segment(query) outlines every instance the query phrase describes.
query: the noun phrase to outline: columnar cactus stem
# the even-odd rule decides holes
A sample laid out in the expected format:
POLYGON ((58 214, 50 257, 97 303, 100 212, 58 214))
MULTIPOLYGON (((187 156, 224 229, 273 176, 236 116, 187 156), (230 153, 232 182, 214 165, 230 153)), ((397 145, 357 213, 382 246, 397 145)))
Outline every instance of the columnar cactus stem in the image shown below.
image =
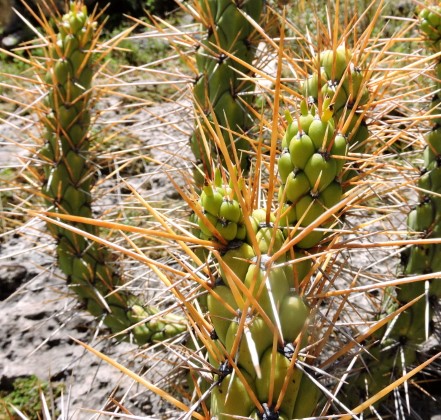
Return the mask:
MULTIPOLYGON (((437 57, 434 75, 436 93, 433 98, 429 115, 434 116, 431 120, 433 124, 432 130, 425 135, 424 164, 418 183, 420 190, 420 202, 407 216, 407 225, 410 232, 419 232, 422 239, 441 239, 441 122, 439 106, 439 96, 441 68, 441 61, 437 57)), ((397 305, 403 305, 424 294, 427 296, 403 311, 387 330, 382 340, 384 349, 386 344, 398 346, 404 353, 406 366, 415 362, 417 346, 425 340, 430 332, 428 320, 432 319, 434 303, 441 297, 441 279, 435 278, 424 282, 419 282, 400 285, 396 293, 397 305)), ((401 256, 401 267, 403 276, 434 273, 441 270, 441 244, 429 244, 427 245, 413 245, 403 250, 401 256)), ((423 8, 419 16, 421 20, 420 28, 426 38, 427 44, 434 54, 441 52, 441 6, 423 8)))
MULTIPOLYGON (((433 124, 432 130, 425 135, 426 145, 424 152, 424 165, 421 176, 418 181, 418 187, 421 188, 420 203, 409 213, 407 221, 409 230, 413 232, 421 232, 421 239, 441 238, 441 122, 439 106, 440 102, 441 76, 441 59, 436 59, 434 76, 436 93, 433 98, 429 115, 434 116, 431 120, 433 124)), ((429 273, 441 271, 441 262, 439 257, 441 250, 441 244, 415 246, 405 249, 402 253, 402 266, 404 275, 429 273)), ((421 22, 420 27, 427 40, 427 44, 434 53, 439 53, 441 49, 441 6, 422 9, 420 13, 421 22)), ((418 283, 411 285, 403 285, 397 293, 398 301, 406 303, 424 292, 424 283, 418 283)), ((429 295, 436 299, 441 297, 441 282, 438 278, 430 282, 429 295)))
MULTIPOLYGON (((197 107, 204 113, 208 120, 208 124, 217 124, 221 126, 223 140, 228 146, 230 157, 234 157, 233 146, 238 153, 241 169, 248 169, 250 145, 240 134, 245 133, 252 127, 252 119, 246 104, 250 103, 252 96, 250 94, 254 88, 253 82, 245 79, 252 76, 252 71, 247 68, 246 64, 251 65, 254 59, 259 35, 248 19, 253 19, 258 22, 262 14, 264 6, 264 0, 198 0, 200 17, 203 27, 206 31, 206 35, 199 43, 196 55, 197 68, 199 73, 195 82, 193 92, 197 107)), ((200 116, 198 125, 191 138, 191 148, 202 173, 211 175, 211 160, 219 154, 217 147, 209 132, 206 121, 200 116)), ((195 179, 200 178, 196 172, 195 179)))
MULTIPOLYGON (((433 305, 441 296, 441 279, 435 278, 431 280, 403 284, 388 292, 383 306, 387 314, 391 314, 410 302, 423 295, 418 301, 399 313, 391 322, 373 334, 369 353, 373 358, 366 355, 363 363, 368 369, 361 368, 356 380, 352 380, 347 390, 348 398, 355 403, 364 399, 367 393, 373 395, 382 390, 395 377, 402 376, 409 367, 416 362, 418 346, 426 340, 430 331, 428 322, 433 316, 433 305)), ((441 198, 437 195, 441 194, 441 118, 439 118, 439 98, 441 63, 438 57, 435 67, 436 92, 431 103, 431 109, 428 113, 434 124, 432 130, 424 136, 427 144, 424 150, 424 166, 417 184, 420 189, 420 203, 408 213, 407 221, 408 231, 420 234, 420 239, 441 239, 441 198)), ((400 275, 405 276, 434 273, 441 270, 441 244, 428 244, 426 245, 412 245, 404 249, 401 253, 400 275)), ((428 44, 434 53, 439 53, 441 45, 441 6, 422 9, 419 16, 421 20, 420 27, 426 38, 428 44)))
MULTIPOLYGON (((92 204, 91 189, 94 183, 95 173, 89 150, 90 143, 89 132, 91 118, 89 101, 92 94, 92 80, 94 72, 94 55, 92 51, 97 43, 96 23, 87 13, 86 7, 80 2, 70 4, 70 12, 66 14, 58 24, 59 34, 49 47, 45 80, 47 88, 47 94, 44 101, 45 115, 42 120, 45 128, 45 143, 39 154, 44 163, 43 185, 42 190, 49 210, 56 213, 92 218, 92 204)), ((142 325, 142 320, 153 316, 159 310, 141 305, 135 297, 124 291, 114 292, 122 283, 122 277, 115 272, 110 262, 110 254, 99 245, 68 229, 49 223, 48 228, 57 241, 57 254, 60 268, 67 275, 69 286, 84 302, 89 312, 95 316, 104 317, 104 323, 115 333, 128 329, 136 323, 141 323, 131 330, 138 344, 165 339, 186 329, 185 323, 177 316, 169 315, 159 319, 154 319, 142 325)), ((94 235, 98 235, 98 229, 94 225, 71 222, 72 226, 94 235)))
MULTIPOLYGON (((221 252, 217 253, 219 260, 220 279, 214 286, 207 299, 207 307, 215 332, 212 345, 221 348, 225 359, 218 360, 212 357, 211 362, 216 368, 220 365, 219 374, 214 378, 218 383, 211 395, 211 415, 223 420, 232 415, 259 418, 269 415, 288 419, 292 418, 296 403, 296 396, 300 388, 302 373, 295 365, 298 355, 293 346, 300 334, 306 338, 306 322, 309 315, 309 308, 294 288, 294 283, 290 279, 294 265, 288 268, 272 266, 271 256, 283 246, 285 240, 282 230, 266 224, 266 211, 256 209, 249 218, 254 231, 248 233, 244 226, 244 215, 229 186, 220 184, 205 187, 199 202, 204 211, 204 216, 199 218, 198 223, 201 228, 200 236, 219 242, 221 252), (253 248, 249 235, 255 235, 257 249, 253 248), (285 378, 292 378, 285 386, 285 378), (278 345, 273 349, 273 339, 278 345), (205 228, 210 221, 210 229, 205 228)), ((308 263, 300 269, 307 272, 309 267, 308 263)), ((287 258, 283 257, 278 262, 287 258)))
POLYGON ((308 342, 308 320, 311 314, 310 309, 300 294, 299 285, 307 276, 311 268, 311 260, 295 261, 303 252, 317 246, 325 237, 323 230, 312 231, 298 243, 296 249, 275 256, 300 228, 306 228, 318 217, 341 200, 342 192, 337 180, 341 175, 348 147, 345 137, 335 133, 334 123, 328 101, 324 102, 321 112, 314 106, 308 107, 305 100, 302 104, 302 115, 295 120, 291 119, 283 139, 284 152, 278 164, 283 183, 278 192, 282 210, 268 219, 265 209, 253 210, 248 224, 231 187, 223 184, 219 175, 213 184, 205 186, 199 201, 202 211, 194 221, 199 224, 201 238, 217 242, 221 251, 217 253, 220 277, 207 298, 207 307, 215 332, 213 346, 221 347, 226 359, 218 360, 211 358, 212 365, 224 367, 216 377, 219 384, 213 391, 211 401, 211 414, 223 419, 230 415, 250 416, 254 418, 294 418, 297 414, 312 415, 319 390, 295 364, 301 360, 299 349, 308 342), (297 397, 298 392, 310 398, 307 408, 297 397), (241 399, 229 397, 228 389, 236 390, 241 399))

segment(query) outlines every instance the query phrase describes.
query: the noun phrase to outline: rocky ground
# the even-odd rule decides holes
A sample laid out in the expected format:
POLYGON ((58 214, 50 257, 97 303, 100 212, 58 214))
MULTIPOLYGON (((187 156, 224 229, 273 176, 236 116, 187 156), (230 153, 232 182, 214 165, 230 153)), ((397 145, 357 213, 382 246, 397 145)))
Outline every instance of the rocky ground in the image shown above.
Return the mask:
MULTIPOLYGON (((63 396, 52 399, 50 394, 46 395, 49 404, 54 404, 61 419, 76 419, 99 418, 95 411, 115 412, 115 405, 110 398, 122 402, 133 415, 148 416, 154 414, 156 418, 170 418, 167 407, 158 399, 138 386, 134 386, 131 380, 114 368, 82 348, 74 339, 84 342, 137 372, 147 371, 150 367, 143 357, 135 356, 139 350, 135 345, 102 338, 108 336, 106 329, 97 327, 97 322, 82 309, 75 299, 70 297, 62 275, 54 266, 52 240, 35 236, 36 243, 19 235, 4 244, 0 261, 0 282, 2 286, 2 298, 0 304, 0 350, 0 390, 9 390, 14 379, 31 375, 35 375, 43 381, 51 382, 54 387, 63 383, 63 396)), ((35 219, 34 227, 43 228, 42 223, 35 219)))

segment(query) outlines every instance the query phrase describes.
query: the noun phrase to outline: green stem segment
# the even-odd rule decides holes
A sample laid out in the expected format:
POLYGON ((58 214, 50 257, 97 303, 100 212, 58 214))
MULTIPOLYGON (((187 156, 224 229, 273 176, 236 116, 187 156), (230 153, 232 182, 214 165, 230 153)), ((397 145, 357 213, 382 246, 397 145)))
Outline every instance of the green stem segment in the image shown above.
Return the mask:
MULTIPOLYGON (((418 187, 422 189, 420 193, 420 202, 408 215, 407 221, 408 231, 418 233, 422 239, 441 239, 441 121, 439 107, 441 100, 438 92, 441 87, 441 62, 438 57, 435 67, 435 88, 436 92, 432 100, 429 115, 437 116, 432 119, 433 129, 425 135, 426 146, 423 153, 424 163, 418 183, 418 187)), ((441 297, 441 279, 437 278, 429 281, 405 284, 401 285, 396 292, 396 298, 399 305, 407 303, 421 295, 427 293, 422 299, 402 313, 391 327, 388 337, 392 336, 399 344, 406 357, 406 366, 415 362, 417 346, 427 338, 426 334, 430 332, 426 321, 433 318, 434 303, 441 297)), ((402 273, 404 276, 433 273, 441 271, 441 244, 430 244, 428 245, 414 245, 403 250, 401 256, 402 273)), ((420 28, 426 38, 428 46, 435 54, 441 52, 441 6, 437 6, 423 9, 420 13, 420 28)))
MULTIPOLYGON (((281 225, 290 231, 290 237, 296 236, 299 232, 301 227, 306 228, 326 211, 341 201, 342 196, 341 177, 348 150, 347 138, 335 130, 335 125, 329 105, 329 99, 324 99, 321 116, 314 105, 309 110, 305 101, 301 104, 301 117, 289 124, 282 142, 282 153, 278 161, 279 172, 282 182, 279 192, 279 201, 283 207, 281 225)), ((325 231, 315 230, 297 244, 299 248, 307 249, 316 246, 326 235, 325 231)), ((323 229, 330 228, 336 220, 330 220, 322 225, 323 229)))
POLYGON ((212 159, 217 156, 222 156, 208 126, 216 127, 216 123, 222 127, 221 139, 227 146, 230 158, 234 161, 233 144, 243 171, 248 168, 250 146, 247 140, 240 136, 252 127, 253 121, 246 106, 251 103, 254 83, 246 78, 252 77, 253 72, 245 66, 252 64, 255 57, 259 35, 248 18, 259 22, 264 8, 264 0, 198 0, 200 20, 207 34, 199 43, 196 55, 197 68, 199 73, 195 81, 193 92, 196 103, 203 113, 199 115, 198 124, 190 140, 191 148, 196 159, 199 170, 195 174, 197 185, 203 185, 200 173, 210 176, 212 171, 212 159))
MULTIPOLYGON (((274 227, 273 223, 266 224, 266 211, 256 209, 249 219, 254 230, 241 239, 232 235, 224 236, 222 228, 210 234, 201 229, 201 235, 216 241, 221 240, 228 244, 222 249, 219 264, 220 278, 207 298, 207 308, 215 332, 210 347, 220 349, 214 357, 210 352, 210 363, 220 371, 214 378, 219 383, 213 390, 210 403, 211 415, 223 420, 232 415, 263 419, 265 415, 277 416, 272 418, 291 419, 296 405, 296 396, 299 391, 303 373, 291 362, 295 341, 298 345, 299 334, 303 331, 306 337, 306 324, 309 314, 309 308, 295 290, 293 276, 294 270, 299 277, 309 270, 310 263, 299 263, 277 268, 270 261, 271 256, 282 247, 285 240, 282 230, 274 227), (291 377, 284 396, 277 405, 277 400, 287 376, 291 377), (258 249, 252 247, 249 235, 255 235, 258 249), (240 371, 240 377, 228 361, 228 355, 240 371), (277 341, 277 351, 273 351, 273 339, 277 341), (251 394, 261 403, 257 407, 251 394), (274 378, 271 373, 274 368, 276 373, 274 378), (272 383, 274 392, 270 395, 272 383)), ((230 197, 224 199, 219 210, 213 214, 208 212, 216 209, 209 198, 204 196, 205 214, 200 220, 218 219, 212 222, 242 225, 245 219, 241 211, 237 218, 234 212, 234 222, 225 218, 231 214, 224 214, 222 204, 236 207, 237 201, 230 197)), ((216 186, 217 191, 228 191, 228 186, 216 186)), ((282 256, 277 262, 286 262, 286 256, 282 256)))
MULTIPOLYGON (((95 173, 94 166, 91 160, 89 131, 91 118, 89 101, 92 93, 92 80, 94 72, 94 59, 92 51, 97 39, 96 24, 88 15, 85 6, 78 2, 71 3, 70 10, 58 24, 59 33, 56 40, 49 48, 45 81, 47 88, 47 94, 44 101, 45 115, 42 122, 45 128, 45 143, 39 154, 44 163, 43 185, 42 190, 49 210, 57 213, 92 218, 92 202, 91 189, 94 185, 95 173)), ((101 246, 68 229, 49 223, 48 228, 57 241, 57 254, 60 268, 67 275, 69 286, 84 302, 89 312, 95 316, 104 317, 104 323, 115 333, 130 328, 136 323, 142 323, 131 330, 133 335, 138 344, 165 339, 185 330, 186 326, 182 319, 174 315, 170 315, 157 319, 153 316, 159 311, 151 307, 144 307, 127 291, 116 291, 122 284, 121 276, 115 272, 110 260, 111 255, 101 246), (143 324, 142 320, 150 317, 154 319, 143 324)), ((71 222, 70 225, 93 235, 99 235, 98 229, 94 225, 71 222)))
MULTIPOLYGON (((362 70, 354 64, 352 51, 342 45, 333 50, 326 50, 317 55, 314 62, 317 71, 303 83, 303 93, 309 101, 319 105, 319 98, 329 98, 333 108, 333 114, 337 131, 346 137, 352 153, 365 153, 369 136, 365 115, 360 107, 369 103, 369 92, 366 85, 366 77, 362 70)), ((358 175, 359 162, 354 162, 346 170, 341 179, 345 191, 349 188, 345 184, 358 175)))

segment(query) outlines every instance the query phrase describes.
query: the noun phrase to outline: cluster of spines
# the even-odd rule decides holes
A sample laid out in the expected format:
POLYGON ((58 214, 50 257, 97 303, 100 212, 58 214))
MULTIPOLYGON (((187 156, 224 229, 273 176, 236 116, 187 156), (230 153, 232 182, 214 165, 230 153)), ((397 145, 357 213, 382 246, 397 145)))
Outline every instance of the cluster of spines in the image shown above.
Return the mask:
MULTIPOLYGON (((48 50, 48 66, 45 78, 47 94, 44 100, 45 114, 42 120, 45 128, 45 143, 39 154, 44 163, 43 185, 42 191, 50 211, 57 213, 92 218, 92 203, 91 190, 94 183, 95 172, 90 159, 90 139, 88 134, 91 120, 89 108, 94 70, 92 50, 97 37, 95 32, 96 24, 88 15, 86 7, 79 3, 71 3, 70 10, 58 24, 59 34, 48 50)), ((68 277, 69 286, 84 302, 89 312, 95 316, 104 316, 104 322, 115 333, 128 329, 134 324, 152 316, 156 312, 152 307, 144 308, 136 303, 136 299, 122 292, 110 293, 121 284, 121 277, 115 273, 109 262, 110 254, 96 243, 66 228, 49 223, 48 228, 57 240, 57 252, 59 267, 68 277)), ((172 315, 159 321, 155 320, 135 327, 132 331, 136 341, 141 344, 153 340, 165 339, 185 330, 185 324, 177 321, 176 317, 172 315)), ((98 230, 94 225, 72 222, 71 226, 93 235, 98 235, 98 230)))
POLYGON ((241 135, 250 129, 253 121, 247 106, 251 101, 254 85, 252 81, 245 78, 252 76, 252 71, 245 66, 251 65, 255 57, 257 33, 252 24, 248 19, 252 19, 258 22, 264 8, 264 0, 247 0, 243 1, 225 0, 218 1, 210 0, 199 0, 200 18, 206 31, 206 36, 198 44, 196 55, 197 68, 199 73, 195 81, 193 92, 197 106, 201 109, 207 119, 199 118, 199 124, 196 128, 190 140, 191 148, 202 172, 206 174, 211 166, 211 157, 220 155, 215 142, 211 140, 213 136, 210 132, 208 125, 214 126, 215 122, 222 127, 222 137, 232 158, 234 156, 233 147, 237 151, 242 169, 247 169, 249 157, 247 152, 250 148, 248 142, 241 135))

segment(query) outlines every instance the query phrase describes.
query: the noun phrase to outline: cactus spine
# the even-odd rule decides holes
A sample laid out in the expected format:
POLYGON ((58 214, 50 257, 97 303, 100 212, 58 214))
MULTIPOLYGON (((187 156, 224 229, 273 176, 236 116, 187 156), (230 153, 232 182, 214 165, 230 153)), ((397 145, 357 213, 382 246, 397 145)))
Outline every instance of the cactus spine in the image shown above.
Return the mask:
MULTIPOLYGON (((211 174, 211 158, 221 155, 209 127, 221 126, 221 140, 226 144, 231 157, 237 152, 241 169, 247 169, 250 146, 241 134, 246 133, 253 125, 247 105, 251 100, 251 92, 254 88, 253 82, 245 79, 253 74, 245 65, 251 65, 255 57, 256 43, 259 35, 247 18, 250 18, 258 22, 264 9, 264 0, 247 0, 238 2, 233 0, 198 0, 199 10, 199 17, 206 32, 205 36, 198 44, 196 55, 197 69, 199 73, 195 81, 193 92, 197 108, 202 111, 196 128, 190 140, 191 148, 201 171, 205 174, 211 174)), ((200 179, 197 172, 194 179, 200 179)))
MULTIPOLYGON (((94 183, 94 171, 89 150, 90 140, 88 133, 91 119, 89 104, 92 92, 92 80, 94 72, 94 59, 92 51, 96 46, 97 37, 96 25, 81 2, 70 3, 70 10, 58 24, 59 33, 48 49, 47 72, 45 78, 47 93, 44 101, 45 115, 42 120, 45 128, 45 143, 39 154, 44 163, 43 184, 42 190, 49 210, 56 213, 92 218, 92 205, 91 189, 94 183)), ((67 275, 69 286, 83 301, 89 312, 95 316, 103 316, 105 324, 115 333, 129 328, 136 323, 141 323, 131 330, 138 344, 165 339, 185 330, 186 326, 178 316, 169 315, 159 320, 154 319, 142 324, 142 320, 153 316, 159 311, 151 307, 144 307, 137 302, 136 298, 123 291, 115 293, 115 289, 122 284, 121 279, 109 263, 110 254, 97 244, 68 229, 49 223, 48 228, 57 241, 57 255, 60 268, 67 275)), ((71 226, 94 235, 98 235, 98 229, 94 225, 71 222, 71 226)))

